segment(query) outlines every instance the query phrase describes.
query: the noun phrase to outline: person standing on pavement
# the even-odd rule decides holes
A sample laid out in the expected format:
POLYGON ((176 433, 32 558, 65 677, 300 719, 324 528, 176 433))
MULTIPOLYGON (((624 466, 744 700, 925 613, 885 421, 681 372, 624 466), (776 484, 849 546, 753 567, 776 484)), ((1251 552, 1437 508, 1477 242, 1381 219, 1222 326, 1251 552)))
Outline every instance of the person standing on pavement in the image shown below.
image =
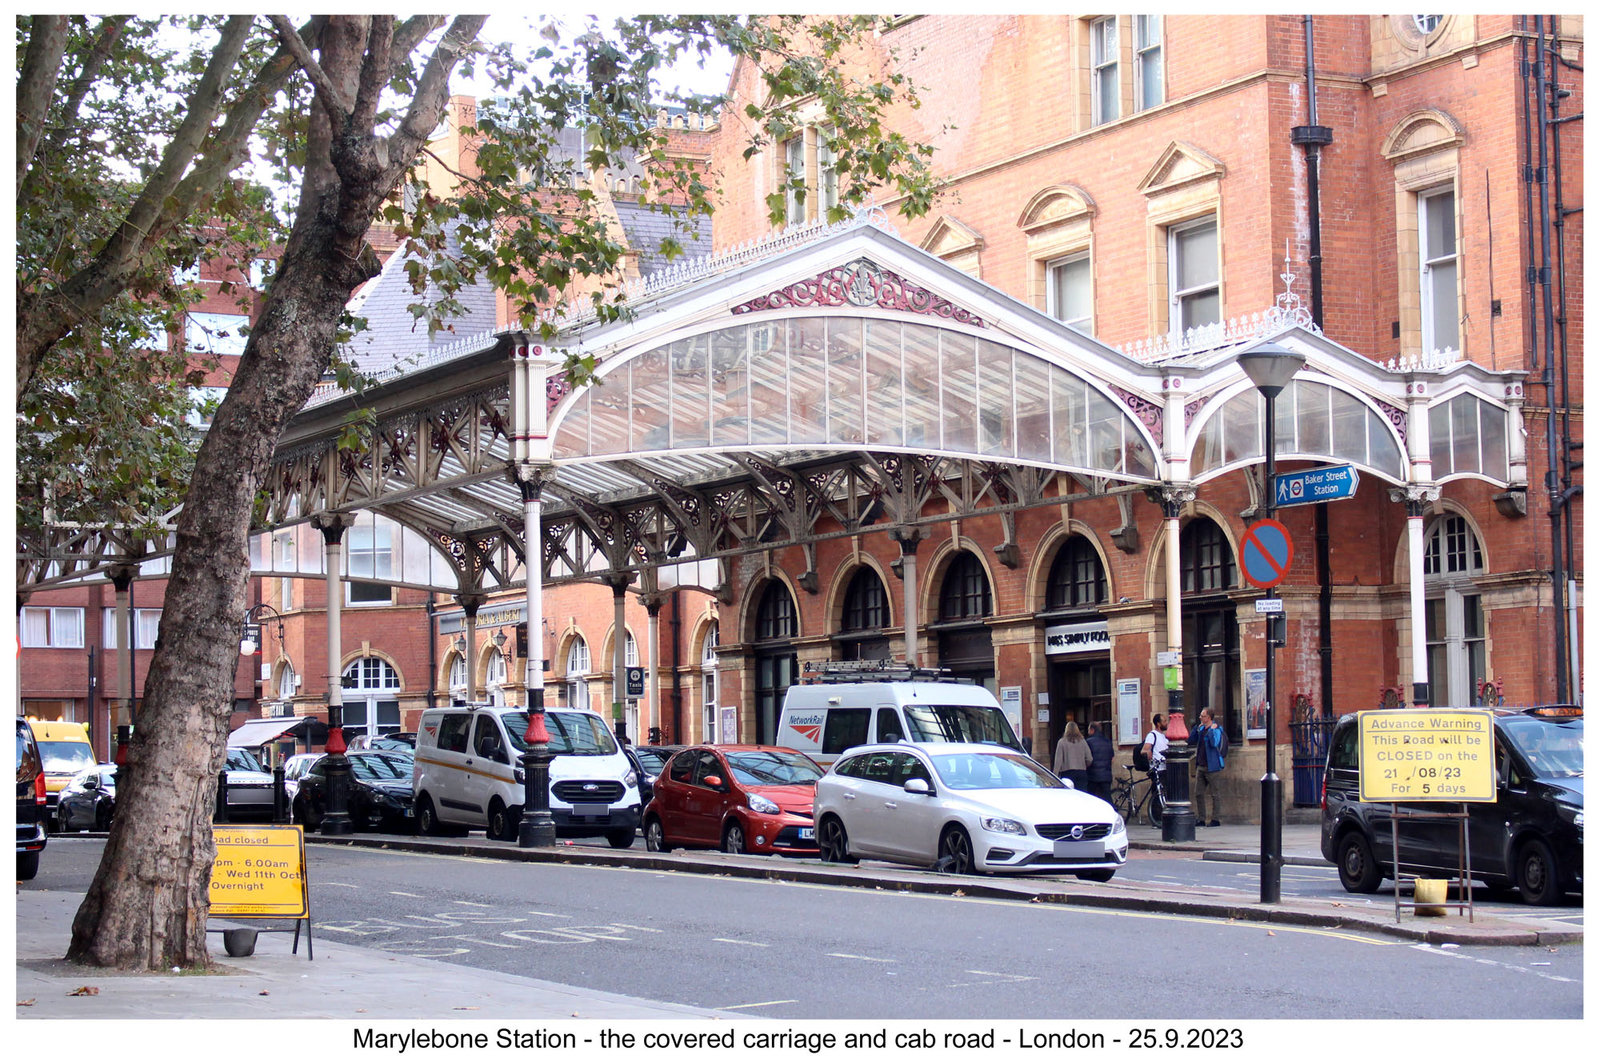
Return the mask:
POLYGON ((1149 762, 1149 774, 1156 775, 1164 771, 1166 763, 1166 752, 1170 743, 1165 734, 1166 726, 1166 717, 1158 713, 1153 715, 1151 729, 1145 737, 1142 749, 1149 762))
POLYGON ((1192 738, 1196 751, 1195 761, 1197 774, 1194 796, 1194 806, 1197 826, 1219 827, 1217 796, 1212 792, 1212 775, 1224 769, 1223 734, 1210 708, 1201 708, 1199 715, 1199 723, 1192 738), (1207 823, 1206 811, 1209 806, 1211 817, 1207 823))
POLYGON ((1074 721, 1069 720, 1055 750, 1053 768, 1056 774, 1065 778, 1077 789, 1087 789, 1087 772, 1091 759, 1091 750, 1074 721))
POLYGON ((1088 726, 1087 742, 1091 757, 1087 773, 1087 786, 1088 792, 1104 800, 1110 801, 1115 751, 1113 743, 1102 731, 1102 724, 1092 721, 1088 726))

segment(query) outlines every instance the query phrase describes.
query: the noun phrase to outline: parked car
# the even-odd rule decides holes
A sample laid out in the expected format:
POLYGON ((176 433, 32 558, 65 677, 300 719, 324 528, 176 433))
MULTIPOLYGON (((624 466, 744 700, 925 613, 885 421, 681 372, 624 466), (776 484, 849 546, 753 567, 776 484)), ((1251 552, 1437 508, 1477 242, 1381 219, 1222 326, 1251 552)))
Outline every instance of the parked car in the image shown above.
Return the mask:
POLYGON ((274 811, 274 779, 250 750, 236 747, 228 749, 225 764, 227 786, 226 805, 229 819, 271 819, 274 811))
POLYGON ((46 777, 47 805, 46 828, 55 823, 55 811, 59 794, 80 771, 95 765, 96 759, 84 724, 64 721, 30 719, 28 723, 35 739, 46 777))
MULTIPOLYGON (((1582 888, 1584 795, 1583 718, 1580 707, 1564 706, 1493 712, 1497 800, 1467 804, 1471 876, 1500 891, 1515 887, 1528 904, 1551 905, 1582 888)), ((1399 873, 1453 879, 1461 869, 1457 826, 1450 821, 1393 819, 1389 803, 1365 803, 1359 799, 1360 749, 1357 713, 1339 718, 1330 739, 1322 803, 1321 851, 1338 868, 1341 882, 1349 893, 1370 893, 1395 876, 1394 823, 1398 823, 1399 873)), ((1435 811, 1455 805, 1421 804, 1415 808, 1435 811)))
POLYGON ((639 786, 642 806, 647 806, 653 796, 655 781, 672 755, 685 747, 680 745, 664 746, 645 745, 625 747, 625 752, 629 753, 639 777, 639 786))
POLYGON ((41 855, 47 843, 46 823, 48 804, 44 769, 36 741, 27 721, 19 715, 16 727, 17 814, 16 819, 17 875, 18 880, 31 880, 36 876, 41 855))
MULTIPOLYGON (((386 751, 349 752, 350 778, 347 811, 355 830, 380 830, 414 834, 416 825, 412 787, 413 762, 411 758, 386 751)), ((303 824, 309 832, 319 829, 327 811, 327 755, 322 753, 301 777, 291 809, 294 821, 303 824)))
POLYGON ((285 794, 292 810, 293 800, 298 790, 299 782, 310 768, 326 754, 320 753, 301 753, 290 756, 284 763, 285 794))
POLYGON ((1109 881, 1126 860, 1129 844, 1124 822, 1106 801, 1074 788, 1025 754, 989 744, 962 743, 928 744, 899 743, 848 749, 816 786, 815 812, 821 858, 831 862, 853 862, 863 857, 924 865, 959 873, 1007 871, 1065 871, 1093 881, 1109 881))
POLYGON ((105 831, 109 829, 115 812, 117 765, 108 763, 97 765, 79 772, 62 791, 57 802, 57 831, 73 831, 84 830, 105 831))
POLYGON ((414 752, 416 744, 416 732, 398 732, 376 736, 360 735, 350 742, 350 751, 376 750, 406 752, 414 752))
POLYGON ((744 745, 689 747, 674 754, 655 784, 655 797, 645 812, 644 828, 647 851, 668 852, 674 847, 721 848, 724 852, 801 855, 817 854, 812 813, 814 787, 824 770, 805 754, 781 747, 744 745))

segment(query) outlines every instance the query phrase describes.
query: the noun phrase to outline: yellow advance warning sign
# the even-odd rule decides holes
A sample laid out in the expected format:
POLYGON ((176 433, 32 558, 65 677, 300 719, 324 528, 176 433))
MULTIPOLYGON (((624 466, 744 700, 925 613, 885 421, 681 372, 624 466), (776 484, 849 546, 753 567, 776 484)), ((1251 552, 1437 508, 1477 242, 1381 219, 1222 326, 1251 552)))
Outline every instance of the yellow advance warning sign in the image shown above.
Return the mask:
POLYGON ((209 890, 210 914, 214 916, 232 916, 308 918, 303 830, 300 825, 274 825, 254 827, 213 827, 216 853, 209 890))
POLYGON ((1358 714, 1360 753, 1359 785, 1361 800, 1381 802, 1491 802, 1496 799, 1495 788, 1493 720, 1489 710, 1368 710, 1358 714))

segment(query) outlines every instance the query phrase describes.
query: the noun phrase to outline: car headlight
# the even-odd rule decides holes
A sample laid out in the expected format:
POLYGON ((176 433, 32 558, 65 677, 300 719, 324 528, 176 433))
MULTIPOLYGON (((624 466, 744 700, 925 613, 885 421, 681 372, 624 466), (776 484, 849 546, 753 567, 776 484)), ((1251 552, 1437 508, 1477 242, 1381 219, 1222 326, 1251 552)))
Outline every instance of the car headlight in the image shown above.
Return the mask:
POLYGON ((982 820, 982 825, 985 829, 993 832, 1023 835, 1027 833, 1026 827, 1021 823, 1014 820, 996 817, 987 817, 982 820))
POLYGON ((624 787, 637 787, 639 775, 631 769, 624 775, 624 787))
POLYGON ((525 785, 526 781, 526 777, 524 769, 520 767, 514 767, 514 777, 516 785, 525 785))
POLYGON ((747 805, 753 811, 764 814, 777 814, 782 810, 776 803, 758 794, 747 794, 747 805))
POLYGON ((1126 823, 1121 815, 1117 814, 1114 818, 1114 825, 1111 832, 1112 834, 1125 833, 1126 829, 1126 823))

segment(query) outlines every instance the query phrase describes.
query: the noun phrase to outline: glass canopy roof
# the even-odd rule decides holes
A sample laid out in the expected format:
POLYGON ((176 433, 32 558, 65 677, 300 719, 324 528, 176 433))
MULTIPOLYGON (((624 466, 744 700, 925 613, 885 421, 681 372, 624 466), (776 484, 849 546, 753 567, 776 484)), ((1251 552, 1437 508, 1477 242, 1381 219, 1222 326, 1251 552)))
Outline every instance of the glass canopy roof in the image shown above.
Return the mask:
MULTIPOLYGON (((1396 432, 1378 412, 1352 395, 1316 381, 1297 379, 1279 395, 1275 407, 1275 446, 1278 457, 1305 457, 1347 462, 1375 472, 1397 483, 1405 481, 1405 465, 1396 432)), ((1230 398, 1202 427, 1193 451, 1191 466, 1194 476, 1262 459, 1264 401, 1253 387, 1230 398)))

